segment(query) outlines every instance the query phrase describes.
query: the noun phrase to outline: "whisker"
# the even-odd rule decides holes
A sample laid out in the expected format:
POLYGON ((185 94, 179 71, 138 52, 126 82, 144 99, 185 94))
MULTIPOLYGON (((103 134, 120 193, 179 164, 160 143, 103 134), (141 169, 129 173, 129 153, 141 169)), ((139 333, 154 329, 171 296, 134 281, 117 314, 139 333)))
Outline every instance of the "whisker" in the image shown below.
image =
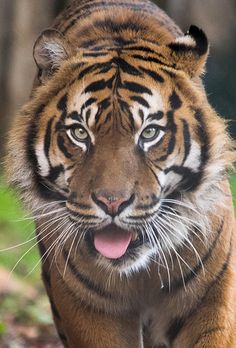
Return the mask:
MULTIPOLYGON (((29 218, 33 219, 33 214, 38 211, 42 210, 43 211, 47 210, 45 209, 51 207, 53 205, 57 205, 61 203, 66 203, 66 201, 52 201, 54 202, 49 202, 41 205, 35 208, 32 208, 29 213, 25 214, 22 218, 24 221, 24 218, 29 218)), ((15 221, 14 219, 13 221, 15 221)), ((18 221, 17 219, 16 221, 18 221)))
MULTIPOLYGON (((183 239, 182 244, 186 246, 189 250, 193 250, 195 254, 197 259, 202 265, 202 268, 204 272, 204 266, 203 266, 201 258, 198 252, 192 243, 189 239, 189 238, 184 237, 184 241, 183 239), (187 242, 190 246, 191 248, 188 247, 185 242, 187 242)), ((160 219, 165 226, 166 222, 171 228, 172 229, 174 229, 175 226, 170 223, 165 221, 164 219, 160 217, 160 219)), ((177 221, 181 224, 185 227, 182 221, 177 221)), ((170 230, 171 234, 174 235, 173 230, 170 230)), ((200 237, 197 235, 196 233, 196 237, 200 237)), ((189 230, 192 232, 195 232, 191 230, 189 230)), ((202 242, 201 238, 200 241, 202 242)), ((174 220, 173 218, 172 220, 174 220)), ((175 234, 176 236, 176 233, 175 234)))
MULTIPOLYGON (((63 279, 65 275, 65 274, 69 259, 73 246, 77 236, 76 233, 75 234, 69 250, 67 258, 65 264, 63 274, 63 279)), ((71 226, 70 227, 67 232, 68 233, 68 237, 67 239, 71 237, 75 231, 73 229, 74 226, 73 225, 71 226)))
MULTIPOLYGON (((169 267, 168 262, 166 258, 165 254, 159 241, 157 237, 153 232, 152 228, 148 228, 148 230, 146 229, 147 236, 149 233, 149 235, 154 241, 154 245, 157 245, 158 247, 158 249, 161 253, 163 257, 164 262, 166 267, 167 274, 169 287, 169 291, 170 291, 171 285, 171 280, 169 267), (151 232, 151 236, 150 234, 151 232)), ((150 226, 149 224, 148 227, 150 226)))
POLYGON ((51 232, 50 230, 47 234, 40 239, 37 239, 37 242, 32 245, 20 258, 15 264, 11 271, 10 272, 9 277, 10 277, 18 265, 25 256, 39 243, 43 240, 49 235, 51 234, 51 232))
MULTIPOLYGON (((50 246, 40 258, 39 260, 33 268, 28 275, 30 275, 39 264, 45 262, 50 255, 50 254, 55 246, 56 246, 58 240, 60 240, 61 236, 60 234, 53 242, 50 246)), ((49 232, 50 236, 50 238, 57 233, 60 228, 67 223, 68 223, 67 220, 63 219, 61 219, 65 221, 59 226, 56 226, 53 230, 49 232)), ((48 235, 47 233, 46 238, 48 235)))

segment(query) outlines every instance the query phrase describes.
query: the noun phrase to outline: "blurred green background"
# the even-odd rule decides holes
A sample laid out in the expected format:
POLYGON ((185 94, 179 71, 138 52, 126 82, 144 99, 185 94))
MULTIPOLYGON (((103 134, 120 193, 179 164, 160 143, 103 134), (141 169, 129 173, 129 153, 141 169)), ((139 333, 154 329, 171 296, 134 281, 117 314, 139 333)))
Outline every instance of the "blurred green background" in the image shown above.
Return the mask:
MULTIPOLYGON (((35 242, 34 235, 34 226, 28 215, 22 208, 15 193, 4 184, 1 162, 3 162, 4 148, 7 138, 7 131, 16 111, 27 99, 29 95, 35 70, 32 54, 32 47, 40 31, 48 27, 56 15, 65 5, 69 1, 61 0, 0 0, 0 99, 1 103, 0 114, 0 347, 6 348, 41 347, 60 347, 53 331, 48 303, 43 293, 40 275, 39 258, 37 248, 33 246, 35 242)), ((185 33, 192 23, 203 28, 207 35, 211 44, 210 54, 207 65, 207 72, 204 79, 209 100, 218 113, 230 121, 229 126, 232 136, 236 137, 236 39, 236 0, 190 0, 160 0, 155 2, 169 14, 185 33)), ((231 175, 231 187, 235 198, 236 196, 236 175, 231 175)))

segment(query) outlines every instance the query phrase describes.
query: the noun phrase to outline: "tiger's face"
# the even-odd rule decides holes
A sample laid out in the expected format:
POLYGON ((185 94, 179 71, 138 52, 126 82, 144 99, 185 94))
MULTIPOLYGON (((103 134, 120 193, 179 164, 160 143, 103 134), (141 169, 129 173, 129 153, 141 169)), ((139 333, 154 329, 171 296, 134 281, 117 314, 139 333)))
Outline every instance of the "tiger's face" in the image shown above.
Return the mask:
MULTIPOLYGON (((84 234, 84 243, 95 251, 94 255, 105 262, 116 259, 120 264, 145 262, 154 253, 158 252, 167 245, 171 248, 176 247, 186 238, 184 229, 179 233, 174 232, 174 222, 165 219, 165 209, 173 209, 170 205, 172 197, 181 191, 194 189, 201 174, 202 142, 208 141, 198 132, 202 126, 197 117, 196 107, 178 86, 174 78, 154 64, 135 67, 128 53, 120 55, 114 53, 96 60, 87 59, 74 72, 74 79, 45 106, 38 118, 37 129, 38 135, 34 145, 39 175, 51 189, 66 196, 66 205, 69 217, 78 227, 78 235, 84 234)), ((189 88, 194 96, 194 89, 189 88)))
MULTIPOLYGON (((205 122, 206 117, 202 107, 210 110, 200 84, 189 75, 193 68, 190 63, 188 73, 177 69, 177 63, 165 64, 158 60, 159 55, 153 50, 153 46, 145 49, 152 58, 140 55, 140 43, 133 43, 122 49, 101 50, 95 49, 78 54, 67 60, 55 74, 47 76, 46 81, 32 97, 35 104, 34 97, 42 102, 40 107, 35 108, 35 113, 28 132, 28 158, 32 164, 36 182, 46 200, 56 200, 66 207, 68 221, 72 224, 70 229, 77 240, 78 251, 82 249, 90 250, 95 262, 107 266, 126 272, 144 267, 155 254, 161 260, 165 259, 165 251, 171 252, 188 240, 190 231, 196 227, 191 219, 183 221, 179 213, 184 204, 181 200, 183 196, 191 198, 201 184, 205 173, 205 167, 211 153, 210 144, 212 140, 205 122)), ((203 56, 198 52, 200 61, 203 56)), ((180 40, 180 48, 184 44, 180 40)), ((179 58, 179 65, 183 64, 179 58)))

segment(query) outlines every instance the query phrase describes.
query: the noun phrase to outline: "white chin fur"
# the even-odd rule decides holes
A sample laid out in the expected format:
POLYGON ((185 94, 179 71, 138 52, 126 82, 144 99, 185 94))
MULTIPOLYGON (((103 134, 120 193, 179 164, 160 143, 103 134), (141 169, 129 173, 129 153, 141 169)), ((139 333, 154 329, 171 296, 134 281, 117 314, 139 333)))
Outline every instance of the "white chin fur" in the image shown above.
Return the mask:
POLYGON ((143 269, 148 269, 148 265, 149 265, 151 260, 157 253, 157 248, 155 247, 150 247, 150 245, 143 245, 141 249, 143 249, 137 254, 137 258, 135 260, 127 258, 124 263, 121 263, 121 265, 114 266, 110 260, 102 256, 99 256, 96 262, 97 266, 100 268, 102 268, 112 272, 117 272, 121 276, 125 275, 124 276, 128 277, 135 273, 136 273, 143 269))

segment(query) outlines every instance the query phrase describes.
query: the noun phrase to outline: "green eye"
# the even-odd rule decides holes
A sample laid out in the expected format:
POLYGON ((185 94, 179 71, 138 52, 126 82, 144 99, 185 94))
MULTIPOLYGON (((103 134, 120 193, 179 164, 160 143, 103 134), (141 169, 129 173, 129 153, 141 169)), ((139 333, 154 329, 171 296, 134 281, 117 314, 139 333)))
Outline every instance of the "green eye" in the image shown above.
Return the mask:
POLYGON ((150 141, 154 139, 159 135, 160 131, 157 127, 149 126, 145 128, 141 134, 141 136, 140 136, 142 140, 146 141, 150 141))
POLYGON ((84 142, 85 141, 89 138, 89 135, 87 131, 81 126, 80 126, 78 127, 77 127, 71 130, 71 134, 75 140, 84 142))

